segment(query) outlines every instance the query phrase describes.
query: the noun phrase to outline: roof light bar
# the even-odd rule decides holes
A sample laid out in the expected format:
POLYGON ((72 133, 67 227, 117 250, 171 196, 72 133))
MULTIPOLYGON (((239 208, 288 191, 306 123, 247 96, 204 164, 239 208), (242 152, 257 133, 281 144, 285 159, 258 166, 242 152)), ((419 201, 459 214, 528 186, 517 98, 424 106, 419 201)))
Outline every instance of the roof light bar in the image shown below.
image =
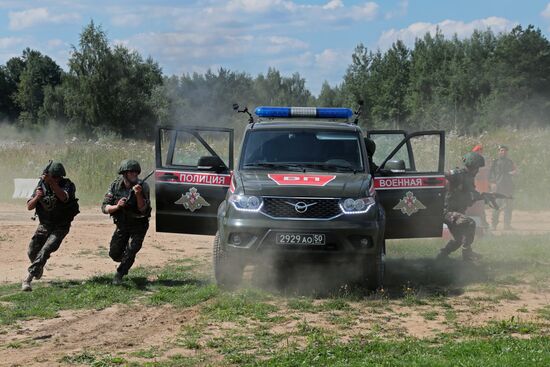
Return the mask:
POLYGON ((255 109, 255 114, 259 117, 271 118, 280 117, 286 118, 293 117, 304 117, 348 119, 353 115, 353 111, 348 108, 329 108, 307 107, 282 107, 260 106, 255 109))

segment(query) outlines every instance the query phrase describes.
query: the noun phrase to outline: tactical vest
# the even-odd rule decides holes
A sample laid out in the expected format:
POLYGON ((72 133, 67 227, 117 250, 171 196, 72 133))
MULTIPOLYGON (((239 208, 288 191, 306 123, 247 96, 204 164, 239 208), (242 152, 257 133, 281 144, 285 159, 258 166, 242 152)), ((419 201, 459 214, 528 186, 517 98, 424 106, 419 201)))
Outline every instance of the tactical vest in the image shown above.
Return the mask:
POLYGON ((51 188, 44 184, 42 188, 44 192, 44 196, 39 201, 36 207, 36 212, 38 216, 40 223, 46 225, 67 225, 71 223, 76 215, 79 213, 79 207, 78 200, 75 196, 75 188, 73 183, 68 179, 64 178, 59 182, 59 186, 68 193, 69 198, 67 202, 63 202, 59 200, 51 188))

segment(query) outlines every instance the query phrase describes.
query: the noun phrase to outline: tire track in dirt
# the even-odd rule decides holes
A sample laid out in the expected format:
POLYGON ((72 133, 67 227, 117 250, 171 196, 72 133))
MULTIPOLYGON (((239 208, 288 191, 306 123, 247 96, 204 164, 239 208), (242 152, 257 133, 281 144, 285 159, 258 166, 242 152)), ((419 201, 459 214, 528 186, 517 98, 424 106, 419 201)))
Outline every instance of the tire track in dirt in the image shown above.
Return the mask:
POLYGON ((0 366, 51 366, 58 363, 63 356, 70 355, 84 351, 115 354, 120 353, 128 353, 153 347, 161 348, 165 345, 170 343, 181 330, 182 325, 192 322, 197 316, 197 307, 185 309, 176 309, 171 306, 163 306, 149 307, 138 305, 116 305, 102 310, 72 311, 61 311, 58 318, 43 320, 31 320, 19 323, 18 328, 10 330, 6 333, 0 336, 1 354, 0 366), (21 346, 17 348, 5 348, 11 342, 21 346))

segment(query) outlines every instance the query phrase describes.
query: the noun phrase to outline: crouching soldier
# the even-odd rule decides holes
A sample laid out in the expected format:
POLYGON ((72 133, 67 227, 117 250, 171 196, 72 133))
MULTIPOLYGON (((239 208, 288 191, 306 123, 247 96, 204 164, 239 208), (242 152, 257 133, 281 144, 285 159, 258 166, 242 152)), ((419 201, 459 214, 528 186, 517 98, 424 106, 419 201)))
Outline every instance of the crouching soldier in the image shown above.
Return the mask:
POLYGON ((116 228, 110 243, 109 256, 116 262, 120 262, 113 280, 113 284, 118 285, 122 283, 122 279, 128 272, 135 260, 136 255, 140 250, 149 225, 149 218, 151 213, 150 192, 148 184, 139 180, 138 177, 141 172, 141 168, 138 162, 134 160, 123 160, 118 171, 120 175, 110 186, 104 198, 102 206, 102 212, 111 215, 114 221, 116 228))
POLYGON ((482 195, 476 191, 474 180, 476 175, 481 167, 485 165, 484 159, 479 153, 471 152, 466 154, 463 158, 465 168, 452 170, 446 174, 448 183, 448 187, 445 199, 444 221, 453 237, 439 253, 438 259, 443 259, 447 258, 449 254, 461 247, 464 261, 471 261, 481 258, 471 248, 474 239, 476 228, 476 224, 474 220, 464 214, 467 208, 477 201, 482 199, 482 195))
POLYGON ((22 283, 22 291, 32 291, 31 281, 42 277, 45 264, 53 252, 59 249, 61 243, 70 230, 71 222, 79 212, 78 200, 75 196, 76 189, 74 184, 69 179, 64 177, 66 172, 62 164, 58 162, 52 162, 42 176, 39 184, 32 196, 27 203, 27 210, 35 210, 39 220, 39 224, 31 240, 28 250, 28 256, 31 262, 27 276, 22 283))

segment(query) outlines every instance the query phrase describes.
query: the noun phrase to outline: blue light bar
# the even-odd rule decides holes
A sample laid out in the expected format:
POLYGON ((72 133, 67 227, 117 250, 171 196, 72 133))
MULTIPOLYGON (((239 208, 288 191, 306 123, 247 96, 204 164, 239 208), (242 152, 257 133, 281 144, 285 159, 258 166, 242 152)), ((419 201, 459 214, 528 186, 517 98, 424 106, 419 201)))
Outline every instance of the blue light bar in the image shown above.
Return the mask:
POLYGON ((329 108, 307 107, 282 107, 260 106, 255 109, 255 114, 259 117, 271 118, 280 117, 286 118, 293 117, 303 117, 326 118, 348 119, 353 115, 353 111, 348 108, 329 108))

